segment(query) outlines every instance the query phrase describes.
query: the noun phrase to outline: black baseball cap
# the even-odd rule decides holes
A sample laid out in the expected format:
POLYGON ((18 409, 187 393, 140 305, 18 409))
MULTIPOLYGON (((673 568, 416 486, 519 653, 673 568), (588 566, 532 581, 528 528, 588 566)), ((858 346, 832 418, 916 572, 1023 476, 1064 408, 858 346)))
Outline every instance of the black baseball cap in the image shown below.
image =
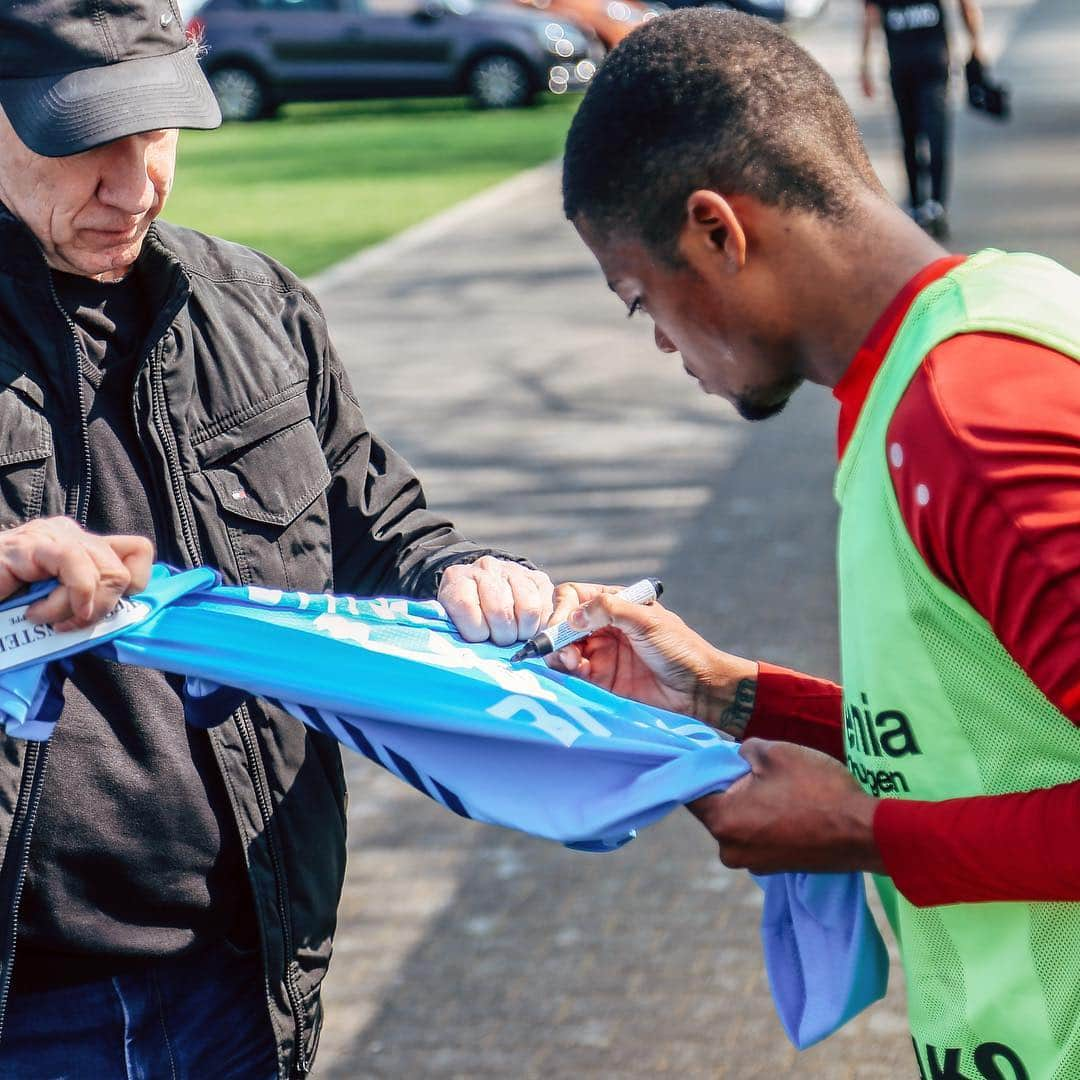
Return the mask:
POLYGON ((217 102, 197 62, 198 47, 188 40, 177 0, 0 0, 0 104, 20 139, 34 152, 51 158, 75 154, 128 135, 168 128, 214 129, 222 122, 217 102))

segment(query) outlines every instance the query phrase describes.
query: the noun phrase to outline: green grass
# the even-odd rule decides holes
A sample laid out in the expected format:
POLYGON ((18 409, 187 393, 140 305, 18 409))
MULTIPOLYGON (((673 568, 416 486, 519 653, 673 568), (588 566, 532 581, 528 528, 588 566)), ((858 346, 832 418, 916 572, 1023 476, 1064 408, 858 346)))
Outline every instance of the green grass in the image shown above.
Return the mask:
POLYGON ((182 132, 176 183, 164 216, 169 220, 249 245, 273 255, 300 275, 310 275, 366 246, 372 245, 513 174, 558 155, 577 100, 545 96, 537 106, 523 110, 482 112, 470 108, 460 99, 378 101, 290 106, 276 119, 249 124, 230 124, 215 132, 182 132))

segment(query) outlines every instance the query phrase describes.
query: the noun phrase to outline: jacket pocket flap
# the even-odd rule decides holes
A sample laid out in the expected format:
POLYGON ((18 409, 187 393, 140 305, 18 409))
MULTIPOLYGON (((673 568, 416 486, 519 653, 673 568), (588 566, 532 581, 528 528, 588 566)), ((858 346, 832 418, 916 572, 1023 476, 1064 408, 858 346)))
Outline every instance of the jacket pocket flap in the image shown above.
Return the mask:
POLYGON ((191 442, 197 453, 201 463, 216 466, 218 461, 261 439, 311 416, 306 394, 308 383, 302 382, 285 388, 273 396, 222 417, 191 434, 191 442))
POLYGON ((26 373, 23 367, 14 359, 0 352, 0 391, 12 388, 39 407, 44 408, 44 392, 41 386, 26 373))
POLYGON ((231 460, 203 470, 223 510, 246 519, 286 527, 325 490, 332 479, 316 434, 309 420, 303 420, 247 448, 231 460))
POLYGON ((14 389, 12 383, 5 387, 0 378, 0 416, 4 417, 0 428, 0 467, 47 459, 53 455, 53 449, 51 435, 40 413, 26 402, 18 390, 14 389))

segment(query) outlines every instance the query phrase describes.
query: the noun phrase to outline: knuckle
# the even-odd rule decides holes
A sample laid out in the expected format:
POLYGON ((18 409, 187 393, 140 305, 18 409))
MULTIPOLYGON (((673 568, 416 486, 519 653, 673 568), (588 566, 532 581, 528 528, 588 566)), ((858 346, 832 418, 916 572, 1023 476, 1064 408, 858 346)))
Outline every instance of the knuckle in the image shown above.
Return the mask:
POLYGON ((722 798, 715 801, 706 814, 705 822, 708 829, 717 840, 721 843, 732 840, 730 820, 722 798))
POLYGON ((770 758, 772 752, 771 748, 771 744, 764 740, 756 737, 752 737, 745 740, 741 745, 741 751, 748 760, 756 761, 764 763, 770 758))
POLYGON ((748 862, 744 853, 738 848, 731 846, 721 845, 719 849, 719 856, 721 863, 729 869, 740 870, 747 868, 748 862))
POLYGON ((463 607, 468 607, 468 597, 459 587, 452 583, 448 584, 444 583, 441 587, 438 594, 438 599, 445 607, 456 610, 463 607))
POLYGON ((712 815, 705 818, 705 825, 709 832, 718 843, 723 844, 730 839, 725 828, 721 822, 717 820, 716 816, 712 815))
POLYGON ((538 615, 546 606, 543 597, 533 590, 528 593, 515 597, 516 602, 515 606, 520 613, 532 616, 538 615))

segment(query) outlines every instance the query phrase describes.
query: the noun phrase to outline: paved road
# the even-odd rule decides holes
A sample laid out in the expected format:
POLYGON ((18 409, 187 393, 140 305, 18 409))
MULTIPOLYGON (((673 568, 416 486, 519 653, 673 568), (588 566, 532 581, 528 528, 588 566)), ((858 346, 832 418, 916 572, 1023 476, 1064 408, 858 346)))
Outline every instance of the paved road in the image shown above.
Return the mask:
MULTIPOLYGON (((837 666, 830 488, 835 410, 825 392, 805 390, 780 422, 750 427, 691 386, 675 360, 656 354, 645 321, 628 323, 559 214, 556 172, 542 169, 481 206, 316 283, 367 415, 422 471, 433 503, 450 511, 467 533, 532 555, 559 577, 626 580, 657 572, 665 579, 671 604, 720 644, 832 676, 837 666)), ((351 856, 334 967, 328 981, 328 1023, 317 1076, 324 1078, 727 1078, 890 1079, 914 1075, 900 989, 823 1046, 797 1057, 785 1040, 767 997, 756 936, 760 897, 746 876, 720 868, 705 834, 685 815, 674 815, 616 855, 588 856, 453 818, 357 758, 349 759, 351 856)), ((1080 267, 1080 216, 1076 208, 1080 103, 1072 54, 1080 37, 1080 8, 1069 0, 986 0, 993 44, 1018 94, 1017 122, 1008 128, 962 117, 955 222, 958 250, 991 243, 1040 249, 1080 267)), ((836 0, 826 18, 802 36, 853 93, 856 4, 836 0)), ((857 106, 867 139, 889 186, 901 193, 891 113, 885 101, 857 106)))

